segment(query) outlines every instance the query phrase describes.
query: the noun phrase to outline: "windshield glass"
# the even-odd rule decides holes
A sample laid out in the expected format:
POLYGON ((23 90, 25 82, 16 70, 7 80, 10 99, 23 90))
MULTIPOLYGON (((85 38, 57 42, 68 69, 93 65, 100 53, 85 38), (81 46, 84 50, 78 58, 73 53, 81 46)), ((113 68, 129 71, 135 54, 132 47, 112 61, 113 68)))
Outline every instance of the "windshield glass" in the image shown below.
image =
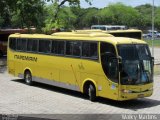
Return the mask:
POLYGON ((121 84, 143 84, 147 83, 152 82, 152 70, 151 55, 148 47, 149 46, 141 44, 143 45, 118 45, 118 52, 120 57, 121 55, 122 61, 122 67, 123 69, 121 73, 121 84))

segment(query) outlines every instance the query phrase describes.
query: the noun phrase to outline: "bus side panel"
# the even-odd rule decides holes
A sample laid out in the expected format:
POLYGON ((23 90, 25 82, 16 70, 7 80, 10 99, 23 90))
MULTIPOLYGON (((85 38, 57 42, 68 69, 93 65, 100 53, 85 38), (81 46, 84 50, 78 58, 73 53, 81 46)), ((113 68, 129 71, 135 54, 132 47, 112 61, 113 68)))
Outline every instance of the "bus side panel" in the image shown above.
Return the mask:
POLYGON ((15 65, 14 54, 10 54, 10 50, 8 50, 8 51, 7 55, 8 53, 7 58, 7 63, 8 69, 8 73, 14 75, 15 77, 15 65))
MULTIPOLYGON (((94 83, 97 90, 97 86, 99 81, 99 76, 103 75, 102 74, 102 72, 100 64, 98 61, 86 60, 84 59, 83 61, 82 59, 80 63, 79 61, 78 68, 80 72, 80 79, 79 84, 80 82, 80 87, 81 91, 83 91, 83 87, 86 81, 92 81, 92 83, 94 83)), ((98 92, 97 95, 98 97, 98 92)))
POLYGON ((74 89, 79 90, 78 84, 79 84, 78 82, 80 74, 78 71, 78 65, 80 61, 75 58, 60 58, 62 59, 58 62, 62 63, 60 65, 60 81, 64 83, 72 86, 73 88, 74 89))
MULTIPOLYGON (((24 62, 18 59, 16 59, 15 54, 14 52, 12 51, 11 53, 11 50, 8 50, 8 56, 7 57, 8 61, 7 59, 8 63, 8 72, 13 75, 16 76, 17 76, 22 73, 22 63, 24 62)), ((22 54, 18 53, 16 55, 19 54, 20 55, 22 54)))
MULTIPOLYGON (((16 52, 16 54, 14 54, 14 63, 15 67, 14 65, 15 72, 15 76, 17 76, 21 78, 24 78, 24 68, 26 67, 26 63, 29 61, 26 61, 26 60, 22 58, 22 59, 16 56, 24 56, 24 53, 20 52, 16 52)), ((27 55, 26 54, 26 56, 27 56, 27 55)), ((27 65, 27 67, 28 67, 28 66, 27 65)))
POLYGON ((35 73, 35 77, 44 79, 49 80, 59 81, 59 69, 57 69, 56 64, 55 58, 51 56, 47 55, 35 55, 37 56, 37 60, 36 67, 34 64, 35 73))
POLYGON ((98 93, 99 91, 99 96, 101 96, 105 98, 113 99, 114 100, 118 100, 118 92, 119 88, 118 90, 118 84, 113 82, 109 80, 107 80, 109 79, 104 76, 100 76, 99 79, 100 79, 98 83, 99 84, 99 88, 97 89, 99 89, 98 93))
POLYGON ((83 91, 83 85, 87 80, 92 81, 96 84, 95 85, 97 92, 97 96, 99 96, 112 99, 117 100, 118 98, 118 84, 116 83, 111 82, 113 81, 108 80, 103 71, 102 68, 101 64, 99 62, 83 60, 82 61, 80 65, 81 67, 80 66, 81 70, 80 68, 81 74, 81 81, 78 83, 81 83, 81 91, 83 91))

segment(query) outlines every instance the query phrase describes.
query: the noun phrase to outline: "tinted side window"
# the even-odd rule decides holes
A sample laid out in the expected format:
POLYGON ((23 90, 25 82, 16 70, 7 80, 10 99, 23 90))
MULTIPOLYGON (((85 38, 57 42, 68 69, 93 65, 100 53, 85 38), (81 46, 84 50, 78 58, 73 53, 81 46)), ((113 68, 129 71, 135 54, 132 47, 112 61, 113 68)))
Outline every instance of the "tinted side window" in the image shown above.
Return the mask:
POLYGON ((118 82, 118 61, 115 59, 116 55, 115 47, 111 44, 103 42, 102 42, 100 47, 101 59, 102 67, 104 71, 104 72, 108 78, 114 82, 118 82))
POLYGON ((39 40, 39 52, 48 53, 50 53, 51 43, 51 41, 49 40, 39 40))
POLYGON ((98 59, 98 48, 97 43, 90 43, 90 57, 93 59, 98 59))
POLYGON ((73 43, 73 55, 76 56, 80 56, 81 48, 81 42, 76 41, 74 42, 73 43))
POLYGON ((52 47, 51 52, 55 54, 63 55, 64 53, 64 48, 65 42, 63 41, 52 41, 52 47))
POLYGON ((66 55, 80 56, 81 46, 81 42, 77 41, 67 41, 66 44, 66 55))
POLYGON ((102 55, 107 52, 112 53, 110 54, 116 55, 116 53, 115 49, 113 45, 108 43, 103 43, 102 41, 100 51, 101 51, 101 55, 102 55))
POLYGON ((16 38, 10 38, 9 43, 9 48, 15 50, 16 50, 16 38))
POLYGON ((82 57, 87 57, 93 59, 98 59, 98 47, 96 42, 82 42, 82 57))
POLYGON ((72 55, 73 53, 73 42, 69 41, 67 41, 66 44, 66 55, 72 55))
POLYGON ((29 51, 36 52, 38 47, 38 40, 30 39, 28 39, 27 46, 27 51, 29 51))
POLYGON ((26 47, 27 39, 17 39, 17 50, 25 51, 26 49, 26 47))

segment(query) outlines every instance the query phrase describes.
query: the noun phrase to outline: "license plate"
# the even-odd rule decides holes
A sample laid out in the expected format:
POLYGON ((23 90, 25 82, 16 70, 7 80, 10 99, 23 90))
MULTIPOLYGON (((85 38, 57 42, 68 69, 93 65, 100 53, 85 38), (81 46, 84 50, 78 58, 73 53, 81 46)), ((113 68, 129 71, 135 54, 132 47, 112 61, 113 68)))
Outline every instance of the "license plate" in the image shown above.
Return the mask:
POLYGON ((139 98, 143 98, 144 96, 144 94, 139 94, 138 96, 139 98))

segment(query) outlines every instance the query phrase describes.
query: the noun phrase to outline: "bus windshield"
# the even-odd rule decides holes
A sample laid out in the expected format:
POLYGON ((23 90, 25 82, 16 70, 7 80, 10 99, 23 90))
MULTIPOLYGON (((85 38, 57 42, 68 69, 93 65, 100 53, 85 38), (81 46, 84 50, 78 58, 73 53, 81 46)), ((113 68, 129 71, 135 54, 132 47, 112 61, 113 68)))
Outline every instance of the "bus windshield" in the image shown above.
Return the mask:
POLYGON ((142 84, 149 83, 153 81, 153 77, 152 62, 151 55, 148 46, 143 44, 139 45, 135 44, 137 45, 118 45, 118 52, 120 57, 121 55, 122 61, 122 65, 121 80, 121 84, 126 85, 130 84, 131 85, 138 84, 142 84))

